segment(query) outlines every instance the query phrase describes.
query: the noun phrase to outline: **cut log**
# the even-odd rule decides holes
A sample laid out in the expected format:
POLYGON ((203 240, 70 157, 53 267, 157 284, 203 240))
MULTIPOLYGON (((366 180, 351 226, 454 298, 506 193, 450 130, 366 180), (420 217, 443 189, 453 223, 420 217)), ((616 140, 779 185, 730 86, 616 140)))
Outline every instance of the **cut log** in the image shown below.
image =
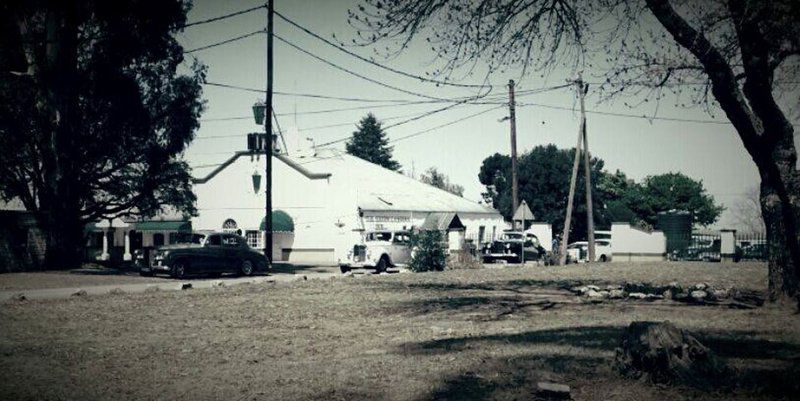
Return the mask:
POLYGON ((642 378, 658 383, 684 383, 704 387, 724 380, 728 370, 724 363, 716 357, 710 349, 705 346, 687 331, 679 329, 669 322, 633 322, 622 334, 619 347, 616 351, 615 366, 620 373, 631 378, 642 378))

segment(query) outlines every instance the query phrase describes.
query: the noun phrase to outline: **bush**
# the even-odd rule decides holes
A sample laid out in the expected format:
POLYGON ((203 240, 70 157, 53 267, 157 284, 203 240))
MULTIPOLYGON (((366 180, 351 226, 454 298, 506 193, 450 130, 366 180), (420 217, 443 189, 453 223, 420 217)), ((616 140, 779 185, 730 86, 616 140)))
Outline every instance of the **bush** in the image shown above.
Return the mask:
POLYGON ((436 230, 431 231, 419 231, 411 235, 412 258, 409 267, 413 272, 436 271, 442 271, 445 267, 446 255, 441 232, 436 230))

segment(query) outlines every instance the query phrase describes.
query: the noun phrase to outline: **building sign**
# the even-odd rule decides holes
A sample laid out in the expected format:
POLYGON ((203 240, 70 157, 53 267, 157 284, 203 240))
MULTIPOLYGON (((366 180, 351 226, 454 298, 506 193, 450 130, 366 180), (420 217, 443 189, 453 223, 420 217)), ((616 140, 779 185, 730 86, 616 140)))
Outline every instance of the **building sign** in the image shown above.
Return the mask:
POLYGON ((407 216, 365 216, 364 221, 368 223, 407 223, 411 222, 411 218, 407 216))

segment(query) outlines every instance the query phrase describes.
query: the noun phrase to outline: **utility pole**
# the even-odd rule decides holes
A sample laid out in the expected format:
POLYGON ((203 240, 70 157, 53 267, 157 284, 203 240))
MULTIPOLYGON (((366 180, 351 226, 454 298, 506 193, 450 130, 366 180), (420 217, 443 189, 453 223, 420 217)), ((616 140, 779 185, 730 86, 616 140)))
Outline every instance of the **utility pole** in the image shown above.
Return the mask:
POLYGON ((273 96, 273 22, 274 0, 268 0, 267 29, 267 70, 265 122, 265 128, 267 139, 265 147, 266 147, 266 184, 265 193, 266 197, 265 208, 265 234, 264 253, 269 263, 273 263, 273 237, 272 233, 273 229, 272 212, 272 163, 274 148, 272 130, 273 96))
POLYGON ((594 233, 593 208, 591 174, 590 158, 586 122, 584 103, 584 99, 585 95, 588 90, 588 84, 583 83, 580 73, 576 84, 578 89, 580 100, 581 121, 583 142, 585 185, 587 213, 588 247, 588 262, 595 262, 595 238, 594 233))
POLYGON ((515 104, 514 93, 514 86, 515 84, 513 80, 509 80, 509 109, 511 150, 512 174, 512 217, 519 205, 518 194, 518 170, 517 159, 516 136, 515 104))
POLYGON ((578 86, 581 109, 581 118, 572 170, 565 221, 559 252, 559 265, 565 265, 567 256, 567 247, 569 240, 569 236, 574 200, 575 191, 580 159, 581 155, 582 142, 585 138, 585 124, 584 99, 584 90, 580 74, 575 82, 578 86))
POLYGON ((581 120, 572 171, 568 199, 565 222, 560 245, 559 254, 559 265, 565 265, 567 255, 566 253, 569 237, 575 190, 580 157, 581 146, 583 135, 583 127, 584 121, 581 120))

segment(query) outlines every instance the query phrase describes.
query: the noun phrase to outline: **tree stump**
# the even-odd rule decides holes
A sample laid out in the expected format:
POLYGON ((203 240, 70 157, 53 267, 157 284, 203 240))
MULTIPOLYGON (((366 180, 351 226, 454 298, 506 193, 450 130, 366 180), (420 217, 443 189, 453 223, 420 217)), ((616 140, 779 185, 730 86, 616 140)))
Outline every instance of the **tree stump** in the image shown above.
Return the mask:
POLYGON ((728 370, 724 363, 716 357, 710 349, 705 346, 687 331, 679 329, 668 322, 632 322, 622 335, 620 341, 620 346, 616 351, 615 366, 622 374, 631 378, 642 378, 658 383, 675 383, 680 382, 703 387, 718 383, 726 377, 728 370))

